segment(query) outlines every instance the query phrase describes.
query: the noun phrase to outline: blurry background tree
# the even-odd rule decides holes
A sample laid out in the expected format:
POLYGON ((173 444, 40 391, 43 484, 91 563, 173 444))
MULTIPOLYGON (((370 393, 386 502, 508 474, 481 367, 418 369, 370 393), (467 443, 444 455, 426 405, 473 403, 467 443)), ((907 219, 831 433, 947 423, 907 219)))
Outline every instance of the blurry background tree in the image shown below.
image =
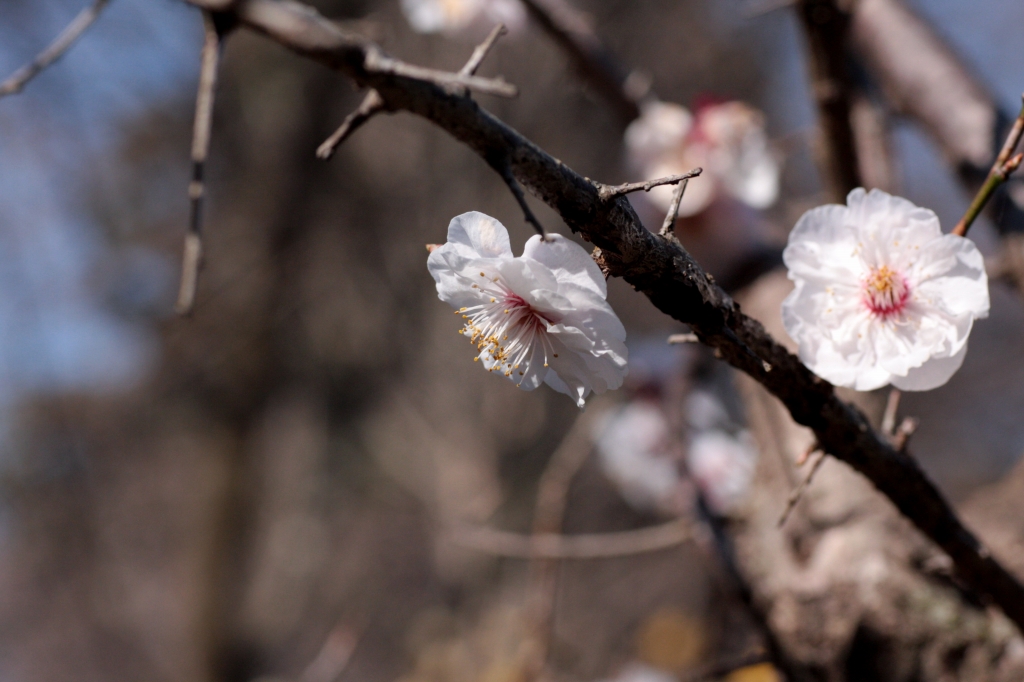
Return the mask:
MULTIPOLYGON (((793 483, 761 461, 737 494, 748 502, 707 512, 739 547, 735 564, 703 524, 685 541, 655 552, 546 565, 469 549, 450 532, 467 524, 530 532, 538 483, 553 452, 577 461, 562 525, 565 533, 602 533, 646 527, 691 512, 695 490, 716 491, 715 456, 729 473, 752 465, 745 420, 758 436, 785 418, 742 410, 730 373, 694 346, 668 347, 664 338, 683 329, 616 278, 609 298, 629 330, 632 378, 627 388, 588 405, 585 424, 570 400, 545 389, 525 394, 480 372, 426 273, 424 243, 442 241, 449 218, 470 209, 495 215, 511 228, 515 250, 532 232, 505 186, 475 155, 423 121, 403 114, 371 119, 325 165, 313 152, 361 98, 345 79, 244 31, 232 36, 224 53, 207 175, 206 262, 193 317, 172 316, 189 175, 188 153, 202 28, 199 13, 179 2, 117 0, 66 58, 0 106, 0 238, 4 437, 0 596, 0 679, 335 680, 521 680, 537 674, 538 649, 546 653, 545 675, 569 679, 621 677, 774 679, 771 665, 742 666, 765 657, 796 679, 983 679, 1020 672, 1024 643, 1006 621, 969 605, 941 578, 942 564, 865 485, 843 498, 851 484, 825 465, 790 536, 769 532, 793 483), (778 571, 806 581, 805 565, 759 568, 749 557, 813 557, 828 527, 845 525, 888 560, 915 567, 901 585, 924 598, 931 623, 893 640, 902 623, 868 623, 869 594, 855 591, 796 627, 781 617, 772 578, 778 571), (667 423, 659 447, 677 475, 657 504, 631 497, 606 455, 584 459, 593 445, 615 451, 613 426, 649 435, 659 416, 667 423), (709 431, 728 435, 726 453, 694 437, 709 431), (804 652, 792 643, 809 629, 823 632, 804 652), (921 574, 938 575, 934 592, 916 592, 921 574), (556 591, 547 590, 537 571, 557 576, 556 591), (538 619, 537 597, 553 612, 538 619)), ((642 71, 665 100, 689 104, 705 92, 761 108, 783 165, 781 201, 760 216, 732 205, 680 234, 715 274, 727 276, 748 251, 722 252, 715 220, 751 223, 761 246, 781 245, 799 213, 830 198, 816 168, 815 112, 799 18, 792 9, 732 0, 578 1, 613 55, 642 71)), ((945 388, 904 400, 904 411, 922 419, 914 442, 924 464, 1011 566, 1024 568, 1017 473, 999 482, 999 495, 977 488, 1003 478, 1024 448, 1024 364, 1015 358, 1024 330, 1021 301, 1002 284, 993 285, 993 320, 979 326, 964 370, 945 388)), ((496 115, 583 174, 609 182, 628 181, 621 113, 576 75, 565 52, 531 23, 499 43, 480 70, 519 85, 514 101, 479 96, 496 115)), ((979 5, 921 0, 913 6, 935 22, 1011 111, 1024 79, 1016 46, 1023 8, 1010 0, 979 5)), ((893 102, 867 86, 875 118, 893 136, 887 182, 952 225, 969 199, 939 155, 964 161, 879 102, 893 102)), ((481 36, 423 36, 411 31, 396 0, 312 3, 412 63, 457 70, 481 36)), ((0 34, 0 72, 11 72, 32 57, 82 7, 66 0, 6 0, 0 34)), ((749 288, 752 307, 780 291, 770 278, 749 288)), ((988 223, 971 235, 994 256, 999 244, 988 223)), ((530 199, 543 225, 563 233, 557 214, 530 199)))

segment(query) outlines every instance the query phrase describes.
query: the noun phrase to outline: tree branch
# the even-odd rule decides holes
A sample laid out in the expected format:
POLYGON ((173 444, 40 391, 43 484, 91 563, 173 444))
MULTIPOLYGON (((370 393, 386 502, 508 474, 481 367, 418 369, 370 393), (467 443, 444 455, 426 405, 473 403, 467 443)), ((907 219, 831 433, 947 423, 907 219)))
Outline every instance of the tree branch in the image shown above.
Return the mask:
POLYGON ((45 69, 63 56, 78 39, 97 19, 109 0, 94 0, 92 5, 82 9, 79 13, 55 39, 52 43, 30 62, 20 68, 8 78, 0 84, 0 98, 9 95, 19 93, 25 85, 45 69))
POLYGON ((451 541, 463 547, 503 557, 536 560, 591 560, 627 556, 663 550, 690 540, 693 536, 692 526, 688 521, 675 520, 661 525, 635 530, 591 534, 563 535, 552 533, 521 534, 480 526, 461 526, 452 529, 448 535, 451 541))
POLYGON ((835 200, 842 201, 852 189, 862 186, 855 139, 851 123, 851 96, 853 85, 849 70, 847 44, 850 16, 837 6, 836 0, 799 0, 796 5, 808 39, 812 92, 817 103, 822 136, 821 148, 827 179, 835 200))
POLYGON ((192 177, 188 190, 190 202, 188 231, 184 243, 181 281, 175 309, 178 314, 187 315, 193 311, 198 282, 198 276, 202 263, 203 248, 201 236, 203 199, 205 194, 204 171, 210 143, 213 110, 222 39, 221 33, 216 24, 212 12, 203 11, 204 42, 201 54, 201 66, 196 105, 191 149, 192 177))
POLYGON ((639 117, 640 113, 636 97, 628 91, 627 84, 630 74, 606 48, 594 32, 588 18, 564 0, 521 0, 530 15, 553 40, 566 51, 578 72, 598 92, 608 100, 624 125, 639 117))
MULTIPOLYGON (((760 323, 744 315, 733 301, 674 240, 663 239, 645 229, 629 202, 619 195, 606 200, 601 193, 601 185, 585 179, 490 114, 469 97, 449 91, 430 81, 366 69, 364 56, 371 44, 348 34, 310 9, 296 3, 273 0, 241 0, 233 10, 242 23, 297 52, 346 74, 360 86, 377 89, 391 108, 409 111, 438 125, 494 166, 504 160, 520 184, 557 211, 570 228, 601 249, 603 261, 612 275, 621 276, 665 313, 689 326, 702 342, 716 349, 721 358, 761 383, 785 405, 796 422, 813 430, 822 448, 864 475, 911 521, 950 556, 964 585, 999 605, 1011 620, 1024 628, 1024 589, 969 531, 913 458, 893 448, 870 424, 862 412, 839 400, 830 384, 814 375, 791 353, 769 336, 760 323), (763 361, 770 363, 772 371, 766 371, 763 361)), ((185 0, 202 8, 214 0, 185 0)))

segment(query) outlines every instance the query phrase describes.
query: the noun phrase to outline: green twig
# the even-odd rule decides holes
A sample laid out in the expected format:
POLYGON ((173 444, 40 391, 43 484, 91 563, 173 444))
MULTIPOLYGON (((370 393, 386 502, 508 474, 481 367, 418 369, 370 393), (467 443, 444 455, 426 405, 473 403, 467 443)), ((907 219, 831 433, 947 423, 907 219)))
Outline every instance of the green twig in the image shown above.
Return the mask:
POLYGON ((1013 154, 1024 134, 1024 105, 1021 110, 1012 127, 1004 145, 996 159, 985 181, 981 186, 963 217, 953 229, 952 233, 964 237, 971 225, 981 212, 994 193, 1021 164, 1024 159, 1024 153, 1013 154))

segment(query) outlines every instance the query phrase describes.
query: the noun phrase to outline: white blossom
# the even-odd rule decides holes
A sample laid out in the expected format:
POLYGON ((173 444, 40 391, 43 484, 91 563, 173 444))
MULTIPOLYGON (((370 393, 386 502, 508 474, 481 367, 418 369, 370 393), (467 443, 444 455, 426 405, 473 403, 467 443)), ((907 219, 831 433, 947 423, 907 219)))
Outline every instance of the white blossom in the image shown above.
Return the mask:
POLYGON ((607 301, 606 279, 584 248, 558 234, 548 234, 545 241, 538 234, 527 240, 522 257, 513 257, 506 228, 493 218, 475 211, 455 217, 449 224, 447 243, 431 251, 427 266, 436 283, 439 298, 456 308, 466 325, 459 331, 479 350, 477 359, 488 371, 499 372, 527 391, 543 383, 572 397, 581 408, 590 392, 600 393, 620 387, 627 370, 627 354, 624 328, 607 301))
MULTIPOLYGON (((743 102, 731 101, 700 106, 695 115, 679 104, 656 101, 644 105, 641 117, 631 123, 624 136, 629 164, 646 179, 684 173, 699 166, 706 171, 699 179, 689 183, 678 214, 686 217, 703 211, 720 192, 758 209, 769 207, 777 199, 779 184, 779 164, 770 149, 764 126, 763 114, 743 102)), ((651 189, 648 196, 662 210, 668 210, 674 190, 670 185, 651 189)))
POLYGON ((598 426, 595 442, 599 465, 606 476, 616 487, 629 505, 640 511, 670 511, 680 506, 678 502, 681 494, 682 479, 679 468, 679 460, 669 424, 662 410, 657 403, 647 400, 635 400, 603 418, 598 426))
POLYGON ((415 31, 422 33, 436 33, 440 32, 451 34, 474 30, 481 32, 488 30, 499 23, 503 23, 510 31, 518 31, 526 23, 526 12, 519 0, 402 0, 401 6, 410 24, 415 31))
POLYGON ((942 234, 937 216, 931 211, 878 190, 854 189, 847 198, 847 205, 825 205, 808 211, 796 222, 783 257, 796 288, 782 304, 784 327, 799 346, 799 357, 812 371, 836 385, 869 391, 890 383, 903 390, 928 390, 945 384, 962 364, 974 320, 986 317, 989 309, 987 278, 982 255, 971 241, 959 236, 942 234))
POLYGON ((747 430, 734 435, 722 430, 713 429, 695 433, 690 439, 687 456, 688 469, 712 509, 722 515, 732 511, 747 497, 757 460, 757 450, 752 437, 747 430))

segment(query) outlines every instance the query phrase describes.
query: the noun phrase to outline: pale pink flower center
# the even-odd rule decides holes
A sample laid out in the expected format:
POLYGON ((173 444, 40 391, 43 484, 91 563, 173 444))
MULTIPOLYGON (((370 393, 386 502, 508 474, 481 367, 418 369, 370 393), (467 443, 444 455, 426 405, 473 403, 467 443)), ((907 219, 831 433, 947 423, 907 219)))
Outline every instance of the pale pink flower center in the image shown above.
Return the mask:
POLYGON ((910 288, 905 278, 902 274, 888 266, 884 265, 872 269, 864 279, 862 285, 862 296, 864 304, 875 315, 884 319, 894 316, 903 311, 909 301, 910 293, 910 288))
POLYGON ((481 271, 479 282, 472 285, 489 297, 489 301, 475 306, 462 308, 456 311, 465 321, 465 327, 458 332, 467 336, 480 352, 492 361, 490 371, 500 370, 509 378, 515 372, 524 377, 527 367, 522 364, 531 360, 537 346, 543 353, 543 367, 549 367, 549 357, 558 358, 547 331, 548 318, 532 308, 530 304, 504 284, 499 278, 489 279, 481 271))

